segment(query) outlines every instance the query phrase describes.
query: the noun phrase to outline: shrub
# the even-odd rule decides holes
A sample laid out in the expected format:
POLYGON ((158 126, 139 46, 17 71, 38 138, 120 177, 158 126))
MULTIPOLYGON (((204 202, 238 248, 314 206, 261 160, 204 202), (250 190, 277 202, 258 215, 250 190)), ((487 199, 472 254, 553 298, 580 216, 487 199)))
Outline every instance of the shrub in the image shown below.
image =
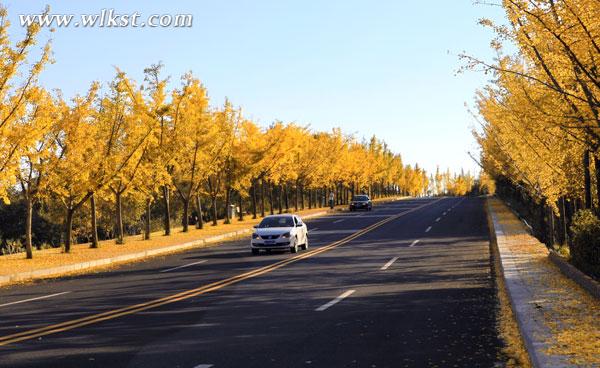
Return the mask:
POLYGON ((570 251, 574 263, 581 265, 590 266, 595 269, 600 268, 600 220, 591 210, 582 210, 577 212, 573 219, 571 230, 573 235, 573 239, 570 251))
POLYGON ((4 242, 4 243, 1 248, 1 251, 2 255, 7 255, 19 253, 26 251, 20 240, 9 239, 4 242))

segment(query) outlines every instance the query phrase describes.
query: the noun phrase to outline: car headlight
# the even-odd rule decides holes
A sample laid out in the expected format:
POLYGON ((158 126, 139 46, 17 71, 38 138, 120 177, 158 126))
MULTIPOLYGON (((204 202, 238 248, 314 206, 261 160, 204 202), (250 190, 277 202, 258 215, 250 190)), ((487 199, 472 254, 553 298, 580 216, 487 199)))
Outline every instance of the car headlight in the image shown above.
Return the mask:
POLYGON ((252 235, 252 239, 258 239, 259 237, 260 236, 256 233, 253 233, 252 235))
POLYGON ((283 238, 290 238, 291 234, 292 233, 288 232, 283 234, 280 236, 283 238))

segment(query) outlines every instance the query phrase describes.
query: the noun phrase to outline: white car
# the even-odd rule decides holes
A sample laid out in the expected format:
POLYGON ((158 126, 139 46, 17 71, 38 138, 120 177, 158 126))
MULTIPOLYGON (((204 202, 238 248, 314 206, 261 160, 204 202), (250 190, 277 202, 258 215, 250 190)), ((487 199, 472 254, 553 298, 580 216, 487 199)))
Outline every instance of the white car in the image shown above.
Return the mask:
POLYGON ((289 249, 291 253, 296 253, 300 247, 305 250, 308 249, 308 230, 306 224, 296 215, 287 214, 285 215, 273 215, 265 217, 255 228, 251 240, 251 246, 252 254, 257 255, 261 249, 269 251, 274 250, 285 250, 289 249))

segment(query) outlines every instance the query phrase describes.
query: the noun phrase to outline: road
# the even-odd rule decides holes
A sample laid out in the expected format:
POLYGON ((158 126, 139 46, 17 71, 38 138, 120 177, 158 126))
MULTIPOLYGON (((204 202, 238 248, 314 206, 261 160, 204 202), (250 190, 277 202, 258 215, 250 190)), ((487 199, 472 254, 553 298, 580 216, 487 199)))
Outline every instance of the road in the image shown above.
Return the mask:
POLYGON ((247 240, 227 243, 221 246, 171 255, 90 275, 39 282, 0 290, 0 367, 179 367, 183 368, 264 367, 492 367, 498 364, 502 344, 497 335, 495 287, 491 272, 488 233, 482 198, 426 198, 391 202, 376 206, 372 212, 341 213, 309 220, 310 250, 294 255, 287 253, 250 256, 247 240))

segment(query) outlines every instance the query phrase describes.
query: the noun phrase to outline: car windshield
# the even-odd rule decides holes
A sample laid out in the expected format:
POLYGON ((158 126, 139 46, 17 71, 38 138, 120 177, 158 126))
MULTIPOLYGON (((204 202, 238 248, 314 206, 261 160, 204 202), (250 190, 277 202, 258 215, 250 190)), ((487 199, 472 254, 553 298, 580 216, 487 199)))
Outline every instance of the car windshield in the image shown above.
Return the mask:
POLYGON ((368 196, 366 196, 360 195, 362 196, 357 196, 353 197, 352 201, 369 201, 368 196))
POLYGON ((288 216, 277 216, 273 217, 268 217, 263 219, 258 226, 258 228, 264 228, 285 227, 292 227, 294 226, 294 222, 292 217, 288 216))

